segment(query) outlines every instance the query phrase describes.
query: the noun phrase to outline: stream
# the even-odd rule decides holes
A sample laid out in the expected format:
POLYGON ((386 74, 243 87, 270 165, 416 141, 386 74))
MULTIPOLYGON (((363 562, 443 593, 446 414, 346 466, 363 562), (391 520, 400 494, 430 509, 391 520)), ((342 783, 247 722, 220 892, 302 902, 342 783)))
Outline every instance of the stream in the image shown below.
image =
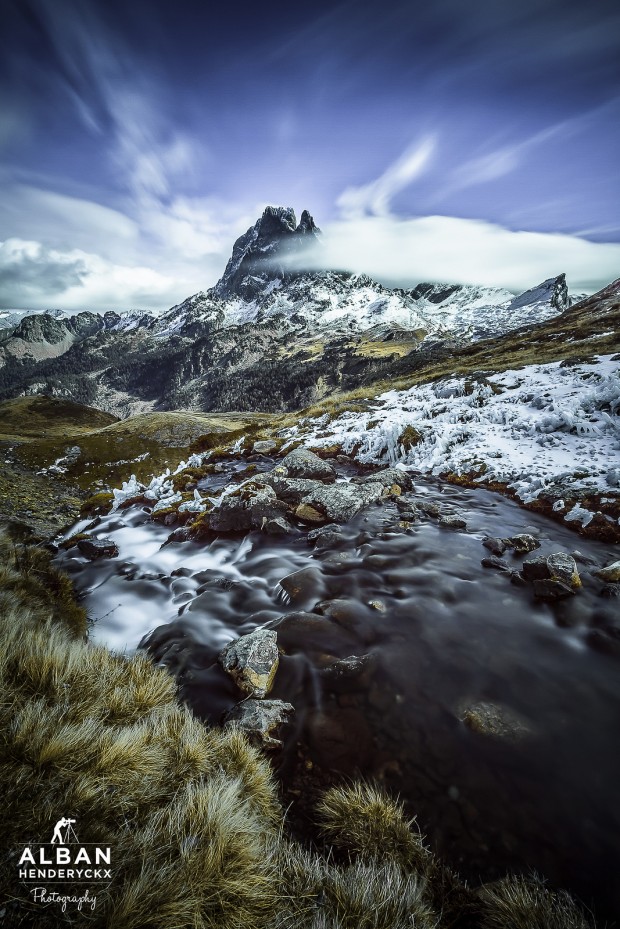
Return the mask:
MULTIPOLYGON (((217 662, 217 654, 228 642, 267 623, 275 624, 283 651, 271 697, 289 701, 296 708, 293 722, 283 734, 284 746, 275 761, 294 824, 304 828, 304 794, 359 773, 401 797, 436 851, 473 884, 511 871, 539 873, 578 896, 602 918, 612 919, 620 913, 620 802, 620 750, 614 741, 620 729, 620 656, 597 649, 596 629, 617 625, 620 600, 601 596, 602 583, 591 572, 618 559, 615 547, 583 539, 563 526, 482 489, 464 489, 413 473, 414 491, 368 508, 313 547, 304 531, 280 539, 255 530, 242 536, 219 537, 204 545, 188 542, 165 544, 171 530, 150 520, 147 508, 133 507, 103 516, 92 535, 115 540, 119 557, 88 562, 75 548, 60 553, 57 561, 71 576, 93 620, 89 640, 126 654, 143 647, 177 677, 181 698, 204 720, 214 723, 242 696, 217 662), (535 600, 531 586, 512 583, 508 573, 482 567, 484 536, 505 538, 521 533, 531 533, 541 544, 530 556, 506 552, 505 559, 517 570, 525 559, 560 551, 574 554, 583 585, 574 596, 551 603, 535 600), (494 733, 472 723, 478 707, 500 707, 506 724, 494 733), (433 516, 433 505, 466 519, 467 529, 445 528, 433 516), (329 673, 335 661, 352 656, 365 657, 344 674, 329 673), (418 520, 406 519, 411 503, 418 507, 418 520), (295 584, 279 582, 300 570, 295 584)), ((213 493, 230 476, 214 475, 198 484, 202 493, 213 493)), ((263 458, 259 470, 275 464, 263 458)))

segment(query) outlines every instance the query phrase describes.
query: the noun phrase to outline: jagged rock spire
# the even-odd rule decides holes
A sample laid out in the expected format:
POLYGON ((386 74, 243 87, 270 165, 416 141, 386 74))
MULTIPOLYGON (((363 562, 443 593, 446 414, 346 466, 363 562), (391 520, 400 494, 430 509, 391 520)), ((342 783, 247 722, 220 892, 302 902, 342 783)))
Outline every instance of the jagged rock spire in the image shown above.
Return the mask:
POLYGON ((234 295, 250 298, 256 287, 256 278, 282 277, 284 270, 284 261, 279 261, 307 246, 321 234, 309 212, 304 209, 298 226, 294 210, 289 207, 268 206, 255 224, 236 240, 231 257, 226 266, 224 274, 212 291, 215 297, 226 298, 234 295))

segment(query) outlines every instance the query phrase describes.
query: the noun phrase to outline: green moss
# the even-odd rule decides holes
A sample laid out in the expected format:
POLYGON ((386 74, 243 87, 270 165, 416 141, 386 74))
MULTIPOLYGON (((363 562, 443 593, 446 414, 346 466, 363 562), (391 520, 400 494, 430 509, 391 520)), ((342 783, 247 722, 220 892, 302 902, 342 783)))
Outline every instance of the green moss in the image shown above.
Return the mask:
POLYGON ((81 516, 85 518, 100 515, 104 515, 109 511, 114 499, 114 495, 109 492, 100 492, 88 498, 81 504, 80 511, 81 516))

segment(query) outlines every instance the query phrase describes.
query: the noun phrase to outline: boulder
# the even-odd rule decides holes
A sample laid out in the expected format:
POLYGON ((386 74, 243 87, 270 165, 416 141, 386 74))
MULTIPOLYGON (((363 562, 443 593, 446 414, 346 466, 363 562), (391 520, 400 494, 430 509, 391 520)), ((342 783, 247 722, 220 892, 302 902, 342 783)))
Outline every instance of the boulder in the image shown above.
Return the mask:
POLYGON ((481 565, 486 568, 495 569, 504 572, 508 572, 511 570, 509 564, 504 560, 494 555, 481 559, 481 565))
POLYGON ((279 662, 276 631, 259 628, 253 632, 241 637, 224 648, 218 657, 220 664, 244 693, 252 697, 264 698, 271 690, 279 662))
POLYGON ((336 472, 331 465, 306 448, 300 447, 287 454, 281 462, 282 467, 286 468, 289 476, 305 479, 312 479, 331 483, 336 480, 336 472))
POLYGON ((502 556, 505 552, 508 546, 507 541, 503 539, 490 537, 485 537, 482 542, 483 546, 489 550, 495 556, 502 556))
MULTIPOLYGON (((532 582, 543 581, 551 581, 560 583, 568 588, 571 592, 582 585, 576 563, 573 556, 560 552, 524 561, 522 567, 524 579, 532 582)), ((540 593, 557 591, 561 589, 551 585, 539 584, 538 589, 540 593)))
POLYGON ((620 582, 620 561, 617 561, 593 573, 596 575, 596 576, 607 583, 613 583, 620 582))
POLYGON ((494 703, 481 701, 463 708, 460 715, 462 722, 472 731, 481 735, 488 736, 511 742, 519 741, 531 734, 531 729, 527 722, 511 709, 494 703))
POLYGON ((358 513, 361 509, 380 498, 384 488, 379 482, 371 482, 363 484, 356 484, 345 482, 340 482, 331 486, 319 485, 311 490, 304 498, 302 502, 307 503, 324 514, 328 520, 338 523, 346 522, 358 513))
POLYGON ((77 544, 78 549, 88 560, 92 561, 101 558, 110 558, 118 556, 119 552, 118 547, 114 541, 110 539, 105 538, 103 539, 81 539, 77 544))
POLYGON ((540 547, 540 543, 536 538, 529 534, 518 534, 507 540, 516 553, 529 553, 540 547))
POLYGON ((234 706, 223 715, 222 720, 222 726, 235 726, 244 732, 251 742, 259 747, 268 748, 279 748, 282 744, 281 740, 276 735, 280 727, 288 723, 294 712, 294 707, 289 703, 279 700, 275 700, 248 698, 234 706))
POLYGON ((272 440, 259 440, 254 442, 252 449, 252 452, 256 454, 268 454, 273 451, 277 448, 277 443, 272 440))
POLYGON ((537 599, 548 601, 554 601, 574 595, 575 591, 571 586, 559 580, 548 578, 536 579, 533 582, 534 593, 537 599))
POLYGON ((438 524, 443 527, 454 529, 467 529, 467 523, 463 518, 456 515, 444 515, 439 517, 438 524))
POLYGON ((214 507, 208 516, 209 527, 216 532, 235 532, 244 531, 254 528, 262 528, 267 522, 281 518, 289 511, 286 504, 277 499, 275 492, 272 488, 256 481, 252 480, 241 485, 232 492, 222 497, 219 506, 214 507))
POLYGON ((343 537, 338 524, 331 523, 326 525, 310 530, 307 535, 308 542, 314 542, 316 548, 326 548, 341 544, 343 540, 343 537))
POLYGON ((280 580, 280 585, 289 596, 291 604, 295 604, 317 595, 323 588, 320 569, 316 566, 312 565, 291 573, 280 580))
POLYGON ((375 472, 355 479, 355 483, 365 484, 366 483, 379 482, 383 487, 391 488, 394 484, 402 491, 411 491, 413 488, 413 483, 409 474, 404 470, 397 468, 389 468, 384 470, 375 472))
POLYGON ((300 503, 295 510, 295 516, 304 523, 318 525, 322 524, 326 522, 326 518, 325 514, 319 511, 312 506, 306 503, 300 503))

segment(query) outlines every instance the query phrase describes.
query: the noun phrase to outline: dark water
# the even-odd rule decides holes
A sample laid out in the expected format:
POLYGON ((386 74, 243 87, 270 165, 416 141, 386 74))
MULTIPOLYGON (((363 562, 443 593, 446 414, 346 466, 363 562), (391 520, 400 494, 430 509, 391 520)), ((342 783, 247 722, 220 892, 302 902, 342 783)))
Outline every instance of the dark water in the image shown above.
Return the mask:
MULTIPOLYGON (((603 917, 614 918, 620 910, 620 748, 620 659, 591 649, 589 631, 618 619, 618 602, 600 597, 601 583, 589 572, 618 558, 617 549, 581 539, 568 529, 482 490, 467 490, 417 477, 415 491, 404 500, 371 507, 342 528, 342 538, 323 551, 311 548, 304 533, 282 542, 255 531, 242 538, 219 539, 204 548, 188 542, 161 547, 170 531, 150 523, 146 511, 133 509, 105 518, 95 534, 115 539, 121 551, 118 559, 89 564, 72 551, 61 556, 63 567, 72 574, 95 621, 92 638, 118 650, 133 650, 144 638, 155 660, 164 662, 178 678, 181 694, 202 717, 215 722, 240 696, 215 661, 225 643, 263 623, 274 623, 284 651, 272 696, 289 700, 297 710, 279 762, 283 778, 296 778, 300 756, 318 772, 363 773, 399 793, 439 851, 469 880, 488 879, 508 871, 537 871, 576 894, 603 917), (507 575, 481 567, 484 535, 504 537, 528 531, 542 542, 536 554, 576 551, 583 587, 574 597, 552 605, 535 601, 530 587, 514 586, 507 575), (514 739, 472 731, 462 720, 468 706, 493 703, 518 724, 514 739), (407 528, 401 525, 408 501, 441 504, 442 513, 457 512, 467 520, 467 530, 447 530, 426 514, 407 528), (291 600, 279 584, 285 576, 306 568, 302 590, 291 600), (335 661, 352 656, 369 656, 349 674, 329 672, 335 661)), ((516 568, 529 556, 504 556, 516 568)))

